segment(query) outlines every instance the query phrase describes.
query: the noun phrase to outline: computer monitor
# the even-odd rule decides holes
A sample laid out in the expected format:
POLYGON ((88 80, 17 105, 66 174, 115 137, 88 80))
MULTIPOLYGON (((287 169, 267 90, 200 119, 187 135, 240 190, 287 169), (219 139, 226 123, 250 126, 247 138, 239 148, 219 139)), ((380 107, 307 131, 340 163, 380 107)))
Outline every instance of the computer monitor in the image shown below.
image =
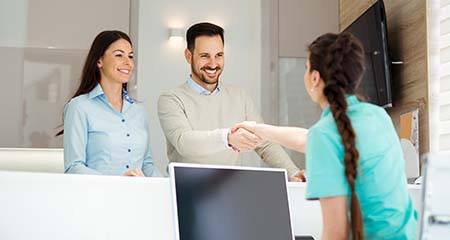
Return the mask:
POLYGON ((176 240, 183 240, 294 240, 289 209, 286 171, 281 169, 256 168, 189 164, 171 163, 169 167, 173 194, 176 240))

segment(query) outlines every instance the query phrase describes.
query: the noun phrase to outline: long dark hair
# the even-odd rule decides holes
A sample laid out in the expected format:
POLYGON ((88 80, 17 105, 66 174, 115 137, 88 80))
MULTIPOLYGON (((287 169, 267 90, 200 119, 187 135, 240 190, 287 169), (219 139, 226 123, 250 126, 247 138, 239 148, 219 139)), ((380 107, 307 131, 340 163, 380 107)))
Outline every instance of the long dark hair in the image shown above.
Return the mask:
POLYGON ((350 33, 334 34, 330 33, 322 35, 308 46, 310 66, 310 71, 317 70, 320 74, 325 84, 323 92, 327 100, 339 133, 341 137, 345 152, 344 158, 345 168, 345 174, 351 190, 350 222, 352 235, 354 240, 364 239, 363 222, 360 205, 355 192, 355 182, 357 177, 358 169, 359 153, 356 147, 356 136, 350 120, 347 114, 347 106, 346 95, 353 95, 358 86, 364 72, 364 51, 362 45, 359 40, 350 33))
MULTIPOLYGON (((101 76, 100 71, 97 65, 98 60, 102 57, 110 45, 120 39, 123 39, 127 41, 132 45, 131 40, 127 34, 117 30, 112 30, 110 31, 104 31, 98 34, 95 38, 91 46, 84 65, 82 72, 80 85, 75 93, 71 98, 72 99, 80 95, 88 93, 94 89, 100 82, 100 78, 101 76)), ((56 134, 56 136, 62 135, 65 131, 63 129, 56 134)), ((122 87, 126 89, 127 85, 125 82, 122 87)), ((63 124, 59 126, 60 128, 63 124)))

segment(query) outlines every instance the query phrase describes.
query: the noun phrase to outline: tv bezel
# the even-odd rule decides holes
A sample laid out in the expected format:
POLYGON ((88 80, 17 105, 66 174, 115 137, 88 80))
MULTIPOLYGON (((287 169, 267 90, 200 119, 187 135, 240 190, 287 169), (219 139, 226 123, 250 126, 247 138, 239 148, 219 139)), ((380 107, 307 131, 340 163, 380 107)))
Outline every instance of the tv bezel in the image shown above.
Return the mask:
POLYGON ((375 82, 377 86, 376 93, 377 91, 377 100, 375 104, 384 108, 388 108, 393 107, 392 88, 392 78, 390 54, 389 48, 387 28, 387 22, 385 8, 383 0, 377 0, 355 20, 341 32, 348 32, 353 33, 349 30, 352 25, 359 21, 366 13, 370 11, 374 8, 379 8, 375 11, 377 11, 376 17, 379 18, 375 27, 378 34, 378 38, 381 39, 381 54, 383 54, 383 81, 385 89, 385 97, 380 98, 380 88, 378 87, 379 79, 376 78, 377 74, 372 74, 372 78, 375 82))

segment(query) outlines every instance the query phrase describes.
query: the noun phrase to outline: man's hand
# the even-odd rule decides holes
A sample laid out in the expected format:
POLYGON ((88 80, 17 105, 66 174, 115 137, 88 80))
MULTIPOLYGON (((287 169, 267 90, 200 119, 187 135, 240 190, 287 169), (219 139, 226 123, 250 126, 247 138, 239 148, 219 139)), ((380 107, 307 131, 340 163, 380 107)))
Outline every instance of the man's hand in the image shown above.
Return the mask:
POLYGON ((289 178, 289 181, 296 182, 306 182, 305 171, 303 170, 299 170, 297 173, 289 178))
POLYGON ((235 151, 239 151, 240 152, 245 151, 249 151, 253 150, 257 147, 262 143, 262 139, 251 132, 243 128, 235 128, 233 127, 228 134, 228 142, 235 151))
POLYGON ((129 170, 124 173, 123 172, 123 176, 141 177, 144 177, 144 175, 142 171, 140 170, 142 169, 131 169, 129 170))

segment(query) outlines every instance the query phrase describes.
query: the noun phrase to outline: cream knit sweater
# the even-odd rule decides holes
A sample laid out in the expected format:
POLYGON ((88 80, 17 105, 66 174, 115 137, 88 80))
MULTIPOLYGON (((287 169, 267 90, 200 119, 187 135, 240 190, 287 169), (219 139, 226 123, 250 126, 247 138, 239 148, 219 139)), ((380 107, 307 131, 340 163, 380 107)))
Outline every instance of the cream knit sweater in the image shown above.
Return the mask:
MULTIPOLYGON (((255 108, 251 99, 239 88, 221 83, 221 89, 218 94, 206 95, 202 95, 196 92, 186 83, 176 88, 165 93, 159 97, 158 104, 158 114, 162 128, 166 137, 168 159, 172 162, 180 162, 210 164, 233 165, 242 165, 240 154, 225 146, 223 139, 223 129, 230 128, 235 124, 244 121, 253 121, 262 122, 262 119, 255 108)), ((264 142, 261 146, 255 149, 260 158, 272 167, 285 168, 288 172, 289 177, 295 174, 298 170, 287 154, 279 145, 269 142, 264 142)))

